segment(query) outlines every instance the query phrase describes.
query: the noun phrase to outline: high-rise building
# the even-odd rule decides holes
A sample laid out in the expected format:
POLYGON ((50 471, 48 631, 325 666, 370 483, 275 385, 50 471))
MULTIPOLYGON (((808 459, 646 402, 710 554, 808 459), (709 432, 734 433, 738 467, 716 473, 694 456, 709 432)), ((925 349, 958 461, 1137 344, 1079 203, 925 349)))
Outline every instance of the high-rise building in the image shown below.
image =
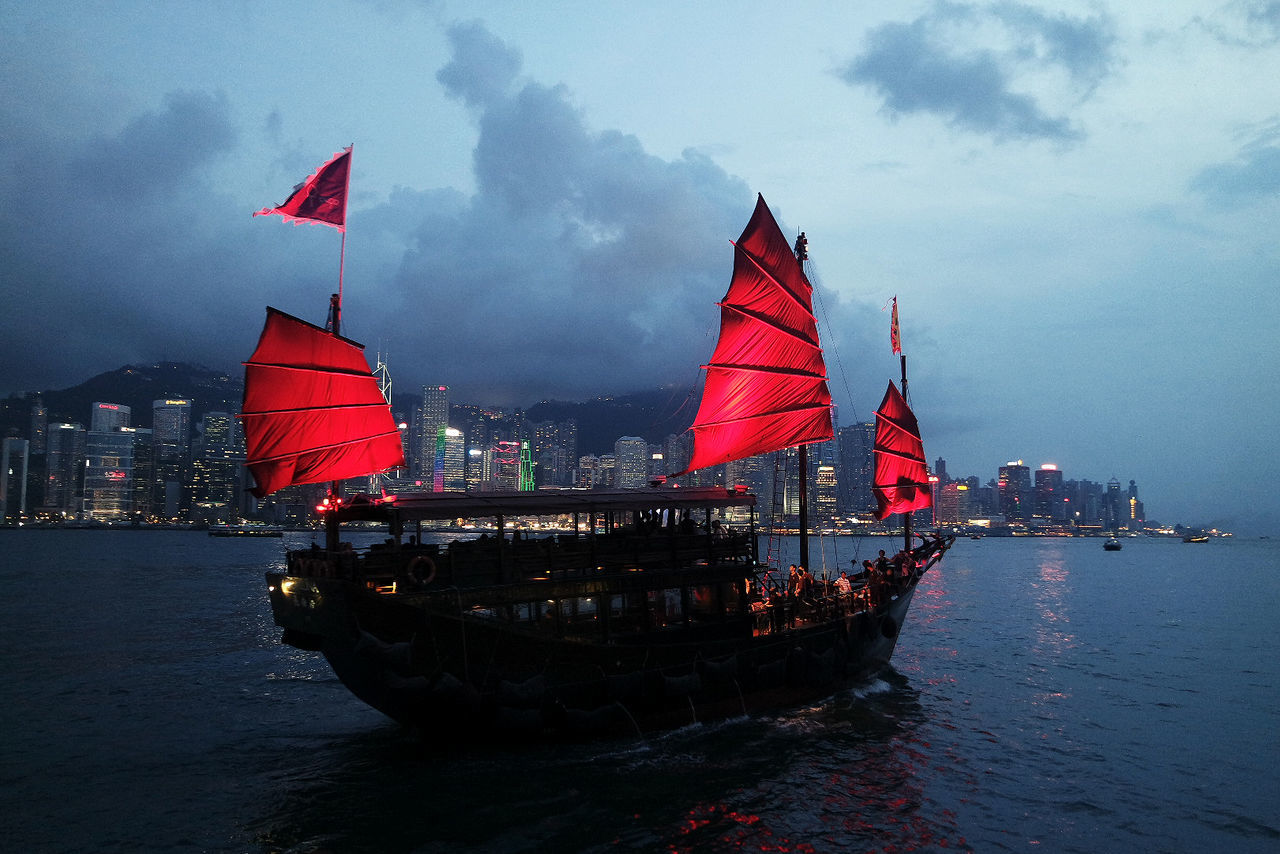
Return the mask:
POLYGON ((29 435, 31 454, 37 456, 45 454, 47 445, 48 411, 42 400, 41 396, 37 395, 34 399, 31 407, 29 435))
POLYGON ((125 405, 106 402, 93 402, 91 409, 91 417, 90 432, 109 432, 117 428, 131 426, 131 408, 125 405))
POLYGON ((1032 483, 1030 469, 1024 465, 1022 460, 1015 460, 999 468, 999 491, 1000 511, 1007 522, 1022 521, 1030 521, 1032 513, 1032 483))
POLYGON ((47 436, 47 446, 45 460, 44 504, 41 511, 46 515, 65 518, 78 513, 81 509, 86 431, 80 423, 55 423, 50 426, 47 436))
POLYGON ((420 441, 417 457, 418 467, 416 473, 423 477, 434 477, 441 428, 449 427, 449 388, 445 385, 424 385, 422 389, 422 403, 418 418, 420 441))
POLYGON ((86 517, 95 520, 118 521, 126 518, 132 513, 133 461, 134 434, 131 427, 119 426, 107 431, 89 431, 86 438, 85 452, 86 458, 84 481, 84 512, 86 517))
POLYGON ((240 479, 242 474, 245 455, 238 423, 230 413, 206 412, 199 425, 199 439, 192 452, 189 515, 194 520, 223 523, 228 523, 240 518, 239 496, 242 492, 240 479))
POLYGON ((154 519, 155 475, 153 430, 145 428, 129 428, 133 436, 133 454, 132 511, 135 518, 144 521, 154 519))
POLYGON ((1034 514, 1045 519, 1057 522, 1065 521, 1067 504, 1062 473, 1056 465, 1045 463, 1035 473, 1035 505, 1034 514))
POLYGON ((839 473, 837 487, 837 505, 842 512, 865 513, 873 511, 877 506, 872 489, 874 474, 873 452, 875 427, 874 422, 851 424, 841 429, 839 445, 839 473))
POLYGON ((31 442, 26 439, 6 436, 0 444, 0 519, 7 521, 21 520, 27 513, 27 483, 31 442))
POLYGON ((827 463, 818 464, 816 473, 814 493, 814 510, 815 518, 825 520, 832 518, 836 513, 837 476, 835 466, 827 463))
POLYGON ((625 436, 616 440, 614 449, 615 453, 617 477, 616 486, 623 489, 642 488, 649 484, 649 450, 647 442, 641 437, 625 436))
POLYGON ((152 436, 153 446, 151 515, 165 519, 178 519, 185 511, 185 488, 190 479, 191 400, 183 398, 153 399, 152 408, 153 419, 152 436))

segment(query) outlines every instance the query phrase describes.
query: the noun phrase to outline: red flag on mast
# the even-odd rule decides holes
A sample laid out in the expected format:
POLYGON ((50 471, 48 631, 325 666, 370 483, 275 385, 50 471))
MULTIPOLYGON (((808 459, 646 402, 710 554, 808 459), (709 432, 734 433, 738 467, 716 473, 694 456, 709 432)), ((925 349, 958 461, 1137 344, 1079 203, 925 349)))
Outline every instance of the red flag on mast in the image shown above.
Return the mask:
POLYGON ((901 353, 901 348, 897 302, 895 296, 892 301, 891 328, 891 345, 893 354, 897 355, 901 353))
POLYGON ((350 161, 353 147, 349 146, 336 154, 301 184, 297 185, 286 201, 277 207, 261 209, 252 216, 279 214, 287 222, 315 222, 334 227, 344 232, 350 161))

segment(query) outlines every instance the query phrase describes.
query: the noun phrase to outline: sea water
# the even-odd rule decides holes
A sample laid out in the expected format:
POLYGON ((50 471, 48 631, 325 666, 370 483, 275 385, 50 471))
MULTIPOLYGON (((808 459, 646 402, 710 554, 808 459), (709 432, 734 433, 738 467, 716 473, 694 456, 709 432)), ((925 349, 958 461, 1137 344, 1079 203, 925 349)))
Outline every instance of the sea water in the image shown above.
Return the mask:
MULTIPOLYGON (((1275 640, 1280 604, 1280 548, 1272 540, 1216 539, 1204 545, 1131 537, 1120 552, 1104 552, 1099 539, 964 539, 922 580, 890 670, 814 704, 648 738, 566 746, 459 746, 449 733, 410 734, 351 697, 318 656, 281 645, 267 605, 263 573, 310 536, 230 541, 196 532, 0 530, 0 746, 0 806, 5 850, 28 852, 641 852, 792 851, 1272 852, 1280 849, 1280 666, 1275 640)), ((812 564, 833 573, 875 555, 889 540, 820 540, 812 564)))

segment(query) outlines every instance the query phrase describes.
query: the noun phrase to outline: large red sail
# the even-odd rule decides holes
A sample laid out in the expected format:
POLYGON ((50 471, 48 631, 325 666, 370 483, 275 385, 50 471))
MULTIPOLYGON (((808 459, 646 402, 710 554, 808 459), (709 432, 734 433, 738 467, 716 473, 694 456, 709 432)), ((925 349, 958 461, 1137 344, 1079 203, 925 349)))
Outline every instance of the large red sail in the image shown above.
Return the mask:
POLYGON ((932 495, 923 447, 916 418, 895 384, 891 381, 876 415, 876 430, 873 450, 874 462, 874 476, 873 489, 878 505, 878 518, 883 519, 894 513, 904 513, 932 506, 932 495))
POLYGON ((247 465, 257 481, 253 493, 260 498, 288 485, 324 482, 366 475, 404 465, 401 438, 389 408, 363 354, 363 346, 270 307, 258 345, 246 366, 244 400, 241 415, 248 451, 247 465))
POLYGON ((693 425, 694 449, 688 471, 800 445, 829 440, 833 437, 830 393, 812 305, 812 287, 765 202, 760 196, 752 217, 736 244, 733 277, 721 305, 721 333, 707 372, 702 401, 693 425))

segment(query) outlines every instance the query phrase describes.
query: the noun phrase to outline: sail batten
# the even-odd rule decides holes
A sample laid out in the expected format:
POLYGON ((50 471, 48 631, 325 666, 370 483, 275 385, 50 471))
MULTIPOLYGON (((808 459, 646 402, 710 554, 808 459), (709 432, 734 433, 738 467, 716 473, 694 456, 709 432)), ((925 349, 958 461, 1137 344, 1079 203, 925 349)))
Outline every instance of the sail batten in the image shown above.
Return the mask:
POLYGON ((721 328, 715 351, 705 367, 707 372, 700 406, 692 427, 694 447, 689 466, 680 473, 833 438, 826 370, 812 307, 812 286, 762 196, 758 198, 753 215, 734 246, 734 268, 728 291, 720 302, 721 328))
POLYGON ((876 430, 873 450, 874 462, 873 490, 878 504, 877 517, 883 519, 894 513, 907 513, 932 506, 932 492, 918 422, 896 385, 891 380, 876 415, 876 430))
POLYGON ((404 465, 400 434, 364 355, 362 345, 270 307, 256 350, 246 363, 245 390, 241 416, 247 447, 247 465, 257 482, 253 492, 260 498, 286 486, 333 481, 371 474, 404 465))

